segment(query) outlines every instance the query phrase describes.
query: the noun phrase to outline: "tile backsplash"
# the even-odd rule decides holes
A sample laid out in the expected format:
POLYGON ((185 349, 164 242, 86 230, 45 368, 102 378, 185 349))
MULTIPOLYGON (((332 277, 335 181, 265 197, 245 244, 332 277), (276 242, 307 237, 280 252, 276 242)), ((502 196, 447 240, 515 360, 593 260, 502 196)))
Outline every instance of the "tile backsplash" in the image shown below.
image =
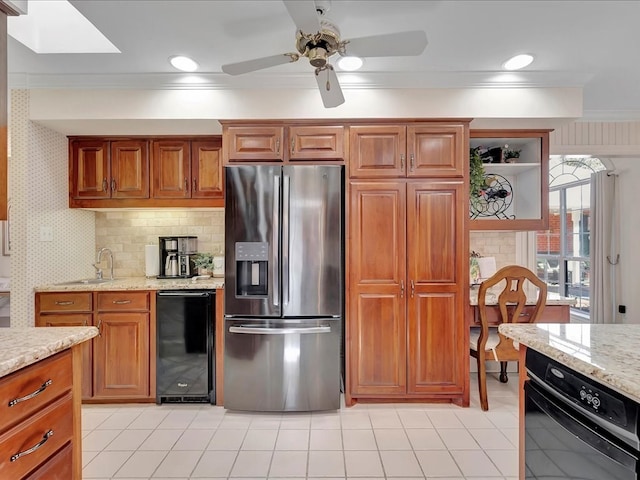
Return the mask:
POLYGON ((158 237, 177 235, 198 236, 197 252, 222 252, 224 247, 224 208, 205 210, 133 210, 105 211, 96 212, 95 222, 96 228, 96 252, 99 248, 108 247, 114 252, 114 277, 126 277, 145 276, 144 256, 144 246, 148 244, 158 244, 158 237))
POLYGON ((516 264, 516 232, 500 231, 473 231, 469 233, 469 245, 470 251, 478 252, 483 257, 495 257, 496 261, 496 268, 499 269, 507 265, 516 264))

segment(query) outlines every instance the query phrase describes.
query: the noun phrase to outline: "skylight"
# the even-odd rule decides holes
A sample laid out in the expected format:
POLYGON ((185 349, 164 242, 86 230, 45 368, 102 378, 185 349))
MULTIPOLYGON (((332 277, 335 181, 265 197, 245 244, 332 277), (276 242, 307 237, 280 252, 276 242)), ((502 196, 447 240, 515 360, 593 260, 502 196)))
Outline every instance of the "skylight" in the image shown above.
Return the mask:
POLYGON ((72 5, 67 0, 48 0, 46 1, 28 1, 28 15, 12 16, 8 17, 7 28, 8 34, 38 54, 67 53, 120 53, 119 49, 112 43, 85 17, 72 5))

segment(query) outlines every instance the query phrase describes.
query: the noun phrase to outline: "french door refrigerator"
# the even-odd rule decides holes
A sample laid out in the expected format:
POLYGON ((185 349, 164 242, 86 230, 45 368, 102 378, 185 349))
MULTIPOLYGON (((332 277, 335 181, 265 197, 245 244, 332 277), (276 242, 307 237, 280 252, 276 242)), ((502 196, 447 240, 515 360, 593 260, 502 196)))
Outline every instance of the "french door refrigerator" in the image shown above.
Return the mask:
POLYGON ((342 327, 344 303, 343 256, 343 207, 344 175, 342 166, 260 166, 225 166, 225 298, 224 407, 233 410, 268 411, 305 411, 338 409, 340 404, 340 386, 342 327))

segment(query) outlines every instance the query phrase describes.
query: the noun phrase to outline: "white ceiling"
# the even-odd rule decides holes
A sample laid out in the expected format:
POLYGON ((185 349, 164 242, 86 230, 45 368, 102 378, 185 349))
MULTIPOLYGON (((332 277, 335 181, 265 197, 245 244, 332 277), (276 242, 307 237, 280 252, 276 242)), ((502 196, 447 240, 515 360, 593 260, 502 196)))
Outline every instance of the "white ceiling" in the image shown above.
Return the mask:
MULTIPOLYGON (((426 31, 430 43, 420 57, 369 58, 358 73, 337 72, 343 88, 419 88, 525 86, 546 87, 584 87, 584 118, 611 120, 640 120, 640 37, 637 26, 640 19, 640 1, 429 1, 333 0, 327 16, 339 26, 343 39, 418 29, 426 31), (501 74, 501 65, 508 57, 519 53, 532 53, 537 58, 532 65, 506 79, 501 74)), ((8 43, 9 86, 32 88, 286 88, 315 85, 312 67, 304 60, 237 77, 227 76, 220 71, 223 64, 294 51, 295 27, 282 1, 156 0, 71 0, 72 4, 103 32, 122 53, 37 55, 11 37, 8 43), (177 54, 189 55, 200 63, 199 84, 183 83, 184 74, 176 72, 168 63, 167 58, 177 54)))

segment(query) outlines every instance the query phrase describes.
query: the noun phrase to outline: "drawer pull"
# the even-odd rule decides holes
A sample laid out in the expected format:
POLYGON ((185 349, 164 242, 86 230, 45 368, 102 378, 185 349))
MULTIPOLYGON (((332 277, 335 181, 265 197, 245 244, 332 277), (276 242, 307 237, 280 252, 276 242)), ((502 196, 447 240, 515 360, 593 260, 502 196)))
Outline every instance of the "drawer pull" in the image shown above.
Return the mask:
POLYGON ((131 303, 131 300, 114 300, 113 303, 118 305, 127 304, 131 303))
POLYGON ((17 460, 21 457, 30 454, 34 452, 44 445, 53 434, 53 430, 49 430, 43 435, 43 439, 32 447, 28 449, 13 455, 10 457, 10 461, 13 462, 17 460))
POLYGON ((57 305, 64 306, 72 305, 76 302, 72 301, 55 301, 56 306, 57 305))
POLYGON ((49 386, 52 384, 52 380, 50 379, 41 385, 41 387, 35 391, 23 397, 14 399, 8 402, 8 406, 11 407, 17 404, 35 397, 44 391, 49 386))

